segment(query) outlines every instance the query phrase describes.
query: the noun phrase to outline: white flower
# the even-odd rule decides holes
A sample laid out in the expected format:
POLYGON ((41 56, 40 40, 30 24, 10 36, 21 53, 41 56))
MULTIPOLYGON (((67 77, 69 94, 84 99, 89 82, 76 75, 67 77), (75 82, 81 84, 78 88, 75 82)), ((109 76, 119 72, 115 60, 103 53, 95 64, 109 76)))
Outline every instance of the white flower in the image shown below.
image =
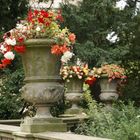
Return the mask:
POLYGON ((72 57, 74 54, 72 52, 68 51, 66 51, 61 58, 61 60, 63 63, 67 63, 72 57))
POLYGON ((13 60, 15 56, 15 54, 13 52, 9 51, 10 52, 6 52, 4 55, 5 58, 11 60, 13 60))
POLYGON ((115 8, 119 8, 119 10, 124 10, 124 9, 127 4, 126 0, 121 0, 117 2, 116 3, 115 8))
POLYGON ((3 46, 5 45, 2 45, 0 46, 0 50, 3 54, 7 49, 3 46))
POLYGON ((80 66, 81 64, 81 60, 78 58, 77 57, 76 65, 80 66))
POLYGON ((15 38, 11 39, 10 38, 6 38, 5 41, 6 44, 8 45, 12 45, 12 46, 16 45, 16 39, 15 38))
POLYGON ((19 30, 24 28, 24 25, 22 24, 16 24, 16 29, 20 29, 19 30))
POLYGON ((108 40, 112 43, 116 43, 114 42, 119 41, 119 38, 117 34, 116 35, 114 31, 110 33, 109 33, 106 38, 108 40))
POLYGON ((41 29, 38 25, 36 28, 36 32, 37 30, 39 32, 41 29))

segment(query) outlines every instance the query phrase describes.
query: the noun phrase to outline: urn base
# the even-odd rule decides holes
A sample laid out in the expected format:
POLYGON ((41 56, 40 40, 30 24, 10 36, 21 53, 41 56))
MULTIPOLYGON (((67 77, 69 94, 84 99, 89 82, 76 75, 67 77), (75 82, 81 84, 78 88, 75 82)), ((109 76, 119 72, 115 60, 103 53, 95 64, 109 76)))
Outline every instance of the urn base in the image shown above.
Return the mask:
POLYGON ((25 117, 23 124, 22 122, 20 126, 21 132, 32 133, 36 133, 49 131, 54 132, 65 132, 67 131, 67 127, 66 123, 62 123, 64 122, 60 119, 58 118, 31 118, 27 117, 26 119, 25 117))

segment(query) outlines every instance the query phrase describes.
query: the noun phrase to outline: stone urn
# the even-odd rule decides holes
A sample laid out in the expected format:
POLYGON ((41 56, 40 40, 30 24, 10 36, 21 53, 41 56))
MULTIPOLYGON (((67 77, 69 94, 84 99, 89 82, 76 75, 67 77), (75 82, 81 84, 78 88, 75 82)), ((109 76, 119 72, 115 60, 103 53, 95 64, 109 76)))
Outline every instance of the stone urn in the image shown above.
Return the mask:
POLYGON ((100 83, 101 93, 99 96, 101 101, 105 102, 107 105, 111 105, 112 102, 117 100, 119 96, 117 93, 117 85, 119 81, 118 79, 114 79, 110 81, 109 82, 108 77, 101 77, 99 80, 100 83))
POLYGON ((71 78, 70 81, 65 83, 66 91, 65 95, 66 101, 68 101, 71 105, 71 107, 70 108, 66 110, 65 114, 73 115, 76 114, 80 114, 82 113, 82 109, 80 108, 78 104, 80 103, 81 100, 82 102, 83 85, 83 79, 79 79, 75 77, 76 78, 71 78))
POLYGON ((57 128, 57 124, 59 126, 64 126, 60 120, 56 118, 52 117, 51 113, 50 112, 50 108, 52 105, 63 97, 64 90, 63 86, 61 82, 61 79, 59 75, 60 63, 60 59, 58 56, 51 54, 51 46, 54 42, 53 40, 43 39, 31 39, 27 41, 26 42, 26 52, 22 55, 23 69, 24 67, 25 76, 25 80, 24 78, 25 84, 21 89, 22 95, 22 97, 28 102, 33 103, 36 107, 37 109, 35 117, 31 118, 25 118, 23 123, 21 125, 21 130, 27 132, 33 132, 53 131, 65 131, 64 127, 57 128))

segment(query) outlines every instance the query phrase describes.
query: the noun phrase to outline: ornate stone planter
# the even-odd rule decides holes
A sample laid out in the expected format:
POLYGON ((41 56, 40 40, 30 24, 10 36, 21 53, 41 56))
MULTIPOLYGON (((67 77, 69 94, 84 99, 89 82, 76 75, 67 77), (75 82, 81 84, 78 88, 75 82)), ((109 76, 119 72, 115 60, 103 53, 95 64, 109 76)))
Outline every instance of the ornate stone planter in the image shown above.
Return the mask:
POLYGON ((24 123, 22 124, 21 125, 21 130, 27 132, 34 132, 51 131, 65 131, 66 127, 61 121, 60 119, 54 118, 51 115, 49 110, 52 105, 57 101, 62 98, 64 89, 62 84, 61 83, 61 79, 59 75, 60 62, 59 57, 52 54, 51 53, 51 47, 50 47, 53 42, 52 40, 42 39, 31 39, 26 42, 26 52, 22 55, 23 65, 25 73, 25 84, 21 90, 22 94, 22 97, 27 101, 32 103, 36 106, 37 110, 35 117, 31 118, 28 118, 24 119, 24 123), (55 126, 60 126, 60 128, 55 126))
POLYGON ((65 113, 65 114, 69 114, 73 115, 76 114, 80 114, 82 113, 82 109, 78 106, 79 102, 82 100, 83 84, 83 80, 81 79, 76 78, 72 78, 71 80, 70 78, 70 82, 67 82, 65 83, 66 87, 66 92, 65 96, 66 100, 70 102, 71 104, 71 108, 67 109, 65 113))
POLYGON ((109 105, 114 101, 118 99, 118 96, 116 88, 117 88, 118 79, 115 79, 109 82, 108 79, 108 77, 103 77, 98 81, 100 81, 101 93, 99 97, 100 97, 101 101, 105 102, 108 106, 109 105))

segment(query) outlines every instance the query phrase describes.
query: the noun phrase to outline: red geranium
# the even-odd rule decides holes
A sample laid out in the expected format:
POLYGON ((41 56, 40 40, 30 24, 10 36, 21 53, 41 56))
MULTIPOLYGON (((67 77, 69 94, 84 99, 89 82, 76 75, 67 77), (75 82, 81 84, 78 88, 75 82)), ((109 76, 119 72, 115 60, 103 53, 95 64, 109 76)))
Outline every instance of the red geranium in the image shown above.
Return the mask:
POLYGON ((6 59, 3 59, 1 60, 2 64, 0 64, 0 68, 3 68, 10 64, 11 64, 11 60, 4 58, 6 59))
POLYGON ((64 46, 60 46, 60 50, 62 53, 66 53, 65 52, 70 50, 71 49, 65 46, 67 45, 62 45, 64 46))
POLYGON ((53 54, 60 55, 62 53, 60 49, 59 45, 54 45, 53 47, 52 45, 51 52, 53 54))
POLYGON ((76 37, 74 33, 72 33, 69 35, 69 39, 73 44, 75 41, 76 37))
POLYGON ((96 78, 92 76, 91 76, 87 77, 87 79, 85 81, 86 84, 90 85, 90 86, 94 84, 96 80, 96 78))
POLYGON ((23 45, 21 46, 16 46, 15 45, 14 50, 19 53, 24 53, 25 51, 25 46, 23 45))

